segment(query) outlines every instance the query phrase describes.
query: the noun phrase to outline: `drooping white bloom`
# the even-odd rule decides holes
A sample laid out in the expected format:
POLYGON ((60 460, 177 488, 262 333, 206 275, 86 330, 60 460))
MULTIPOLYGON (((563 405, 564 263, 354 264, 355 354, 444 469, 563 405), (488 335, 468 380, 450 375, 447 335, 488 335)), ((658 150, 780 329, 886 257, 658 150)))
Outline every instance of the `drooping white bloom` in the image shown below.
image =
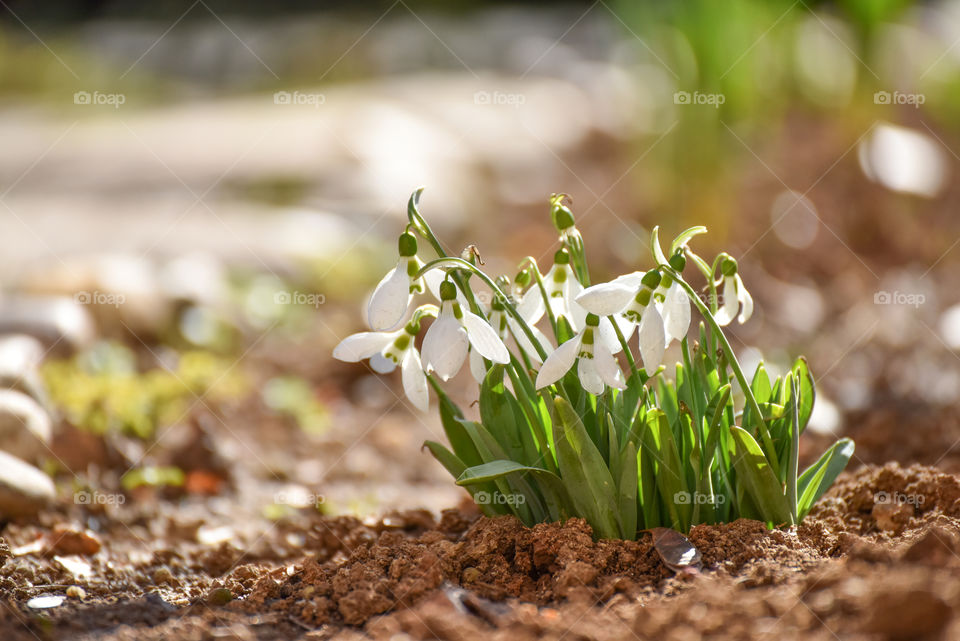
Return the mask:
POLYGON ((580 331, 583 327, 587 311, 574 300, 583 290, 582 284, 578 281, 574 272, 570 265, 570 257, 566 249, 561 249, 555 255, 554 263, 544 278, 544 285, 551 310, 556 318, 565 317, 574 331, 580 331))
POLYGON ((736 317, 740 324, 744 324, 752 316, 754 304, 752 297, 745 287, 739 274, 735 272, 731 274, 724 273, 723 282, 722 304, 714 316, 718 325, 726 326, 736 317))
MULTIPOLYGON (((525 352, 532 362, 539 364, 543 360, 538 351, 515 318, 507 312, 500 300, 494 299, 491 305, 491 310, 489 316, 491 325, 504 342, 512 334, 520 348, 525 352)), ((545 304, 537 286, 533 286, 525 295, 520 298, 516 306, 516 310, 529 328, 540 345, 548 355, 553 349, 551 342, 535 325, 545 315, 545 304)))
POLYGON ((561 379, 578 360, 578 376, 585 390, 596 395, 603 394, 606 385, 619 389, 626 388, 623 376, 612 352, 600 338, 599 317, 594 314, 587 314, 583 328, 576 336, 559 346, 545 361, 538 374, 536 381, 537 390, 550 385, 561 379))
POLYGON ((641 357, 648 374, 654 371, 661 365, 667 341, 664 320, 656 304, 652 304, 654 289, 658 287, 661 281, 659 270, 651 270, 647 273, 635 272, 621 276, 608 283, 598 284, 585 289, 575 300, 590 313, 605 317, 613 315, 627 342, 632 337, 634 330, 639 327, 638 338, 641 357))
POLYGON ((428 289, 439 298, 439 286, 444 277, 440 270, 432 270, 420 278, 414 278, 423 266, 423 262, 417 257, 417 240, 411 232, 406 232, 399 237, 399 257, 397 266, 389 271, 376 287, 368 303, 368 323, 373 330, 380 331, 391 330, 397 327, 403 320, 414 294, 422 293, 428 289))
POLYGON ((401 330, 390 332, 363 332, 351 335, 341 341, 334 349, 333 357, 346 362, 357 362, 369 358, 371 368, 380 373, 390 373, 398 364, 401 368, 403 386, 406 395, 413 405, 422 411, 427 411, 429 406, 428 384, 415 343, 415 337, 419 330, 419 319, 409 323, 401 330))
POLYGON ((440 287, 441 306, 437 319, 426 333, 422 347, 423 362, 427 372, 435 372, 444 381, 449 380, 459 371, 467 357, 470 346, 477 352, 479 356, 500 364, 506 364, 510 362, 509 352, 501 339, 490 325, 481 317, 463 308, 457 298, 456 286, 451 282, 445 280, 440 287))

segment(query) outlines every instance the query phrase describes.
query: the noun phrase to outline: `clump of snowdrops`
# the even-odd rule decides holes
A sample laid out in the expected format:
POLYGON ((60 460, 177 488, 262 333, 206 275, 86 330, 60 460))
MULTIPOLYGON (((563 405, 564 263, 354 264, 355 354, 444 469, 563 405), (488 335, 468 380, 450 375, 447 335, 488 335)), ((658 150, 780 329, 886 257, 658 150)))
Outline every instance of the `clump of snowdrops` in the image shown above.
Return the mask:
POLYGON ((421 189, 408 202, 408 225, 398 241, 398 262, 373 291, 366 314, 371 330, 346 337, 333 351, 336 358, 354 363, 368 358, 372 370, 386 374, 399 366, 405 395, 417 409, 428 411, 433 388, 449 446, 428 440, 426 447, 489 515, 513 514, 527 525, 582 516, 600 538, 635 538, 639 530, 664 526, 687 532, 692 525, 754 518, 773 527, 798 524, 846 465, 854 450, 850 439, 840 439, 803 473, 798 470, 799 439, 811 415, 815 397, 814 380, 803 358, 772 382, 762 363, 748 380, 722 328, 734 321, 746 323, 754 307, 734 257, 722 252, 710 263, 694 253, 689 244, 707 229, 695 226, 679 234, 664 253, 655 227, 650 238, 651 267, 591 285, 583 239, 563 195, 550 198, 550 215, 562 245, 545 273, 533 257, 524 258, 513 278, 485 274, 478 252, 472 246, 460 256, 449 256, 418 209, 421 189), (470 420, 442 388, 466 363, 479 388, 479 417, 470 420), (678 341, 681 361, 671 368, 663 366, 666 348, 678 341), (700 293, 686 281, 690 271, 707 283, 700 293), (693 309, 702 317, 693 341, 689 336, 693 309), (432 297, 435 301, 413 307, 414 300, 432 297), (424 241, 435 258, 420 253, 424 241), (416 348, 427 318, 433 319, 416 348))

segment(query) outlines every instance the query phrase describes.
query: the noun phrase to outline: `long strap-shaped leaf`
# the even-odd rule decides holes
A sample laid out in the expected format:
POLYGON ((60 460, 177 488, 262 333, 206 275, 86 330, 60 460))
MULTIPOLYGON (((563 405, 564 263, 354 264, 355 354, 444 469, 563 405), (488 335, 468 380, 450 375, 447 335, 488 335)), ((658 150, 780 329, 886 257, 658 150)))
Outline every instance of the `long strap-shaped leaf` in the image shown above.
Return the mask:
POLYGON ((731 426, 732 439, 735 446, 734 463, 738 477, 744 484, 748 493, 764 518, 776 525, 793 524, 793 516, 788 504, 786 496, 781 491, 779 481, 758 443, 748 431, 736 426, 731 426))
POLYGON ((546 469, 523 465, 513 461, 503 460, 496 460, 491 462, 465 469, 456 481, 458 485, 470 487, 480 484, 485 484, 513 474, 529 474, 537 481, 545 501, 552 520, 560 521, 574 514, 573 505, 561 478, 546 469))
POLYGON ((585 515, 599 538, 619 538, 621 534, 617 515, 616 486, 602 457, 585 429, 581 420, 571 405, 560 397, 555 397, 554 402, 559 420, 554 422, 555 440, 561 474, 577 512, 585 515))
POLYGON ((839 440, 822 455, 819 460, 802 473, 798 480, 798 489, 800 496, 798 503, 798 514, 801 519, 807 514, 814 504, 827 490, 833 483, 836 478, 845 468, 848 462, 854 453, 854 442, 846 437, 839 440))

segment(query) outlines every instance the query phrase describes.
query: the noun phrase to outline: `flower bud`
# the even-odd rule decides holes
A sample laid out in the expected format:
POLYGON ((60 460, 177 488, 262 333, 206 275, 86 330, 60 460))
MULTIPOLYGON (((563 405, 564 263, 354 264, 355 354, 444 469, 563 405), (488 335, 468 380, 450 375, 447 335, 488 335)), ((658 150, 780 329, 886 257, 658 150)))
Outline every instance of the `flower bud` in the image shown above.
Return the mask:
POLYGON ((399 256, 404 257, 414 257, 417 253, 417 241, 415 236, 409 232, 405 232, 398 238, 398 246, 399 256))

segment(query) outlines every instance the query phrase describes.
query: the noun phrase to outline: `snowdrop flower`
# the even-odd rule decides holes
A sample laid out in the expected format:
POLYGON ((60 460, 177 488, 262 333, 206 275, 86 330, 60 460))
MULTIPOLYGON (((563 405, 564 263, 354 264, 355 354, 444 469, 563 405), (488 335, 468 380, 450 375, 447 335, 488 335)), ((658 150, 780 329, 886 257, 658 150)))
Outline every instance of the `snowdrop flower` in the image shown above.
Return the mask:
POLYGON ((510 355, 504 343, 491 326, 481 317, 463 308, 457 298, 456 286, 451 281, 443 281, 439 287, 441 302, 440 309, 437 319, 426 333, 422 347, 423 360, 428 373, 435 372, 442 380, 447 381, 459 371, 467 357, 469 347, 477 352, 479 356, 500 364, 510 363, 510 355))
MULTIPOLYGON (((413 320, 400 330, 391 332, 363 332, 351 335, 341 341, 334 349, 333 356, 339 360, 347 362, 357 362, 369 358, 371 368, 382 374, 391 372, 398 364, 401 368, 404 392, 413 405, 422 411, 427 411, 429 406, 428 383, 414 342, 419 329, 420 314, 416 314, 413 320)), ((432 315, 437 312, 426 311, 422 315, 432 315)), ((418 312, 426 308, 437 309, 433 305, 423 307, 418 312)))
POLYGON ((593 394, 598 395, 603 393, 606 385, 619 389, 626 388, 623 376, 613 354, 599 337, 600 318, 594 314, 587 314, 584 328, 573 338, 562 344, 546 359, 536 379, 536 388, 540 389, 559 381, 573 366, 578 359, 578 376, 584 389, 593 394))
MULTIPOLYGON (((519 347, 523 350, 532 361, 538 364, 542 362, 539 352, 530 340, 518 322, 508 313, 499 298, 494 298, 491 305, 490 324, 504 342, 512 334, 519 347)), ((517 311, 534 335, 541 347, 548 353, 553 349, 550 340, 535 325, 545 315, 545 305, 538 289, 535 285, 528 291, 527 295, 520 298, 516 306, 517 311)))
POLYGON ((423 292, 428 289, 438 296, 438 288, 444 276, 440 270, 432 270, 419 279, 414 278, 424 264, 417 256, 417 244, 416 237, 408 231, 401 235, 398 242, 399 256, 397 266, 388 272, 373 291, 368 306, 368 323, 373 330, 380 331, 395 329, 403 320, 414 294, 423 292))
MULTIPOLYGON (((674 340, 681 340, 686 337, 691 320, 691 309, 689 297, 681 285, 673 279, 670 274, 664 274, 659 285, 654 293, 654 299, 659 302, 665 331, 665 345, 668 346, 674 340)), ((682 253, 676 253, 669 261, 672 268, 679 273, 683 271, 686 261, 682 253)))
POLYGON ((558 319, 562 317, 566 318, 574 331, 578 331, 584 327, 584 321, 587 312, 574 299, 583 291, 583 287, 576 277, 570 263, 570 257, 567 249, 561 249, 555 255, 553 265, 544 277, 544 284, 549 304, 554 316, 558 319))
POLYGON ((644 366, 648 373, 655 371, 661 364, 667 342, 664 320, 655 303, 651 305, 655 289, 661 284, 661 274, 656 268, 645 273, 635 272, 621 276, 608 283, 603 283, 586 288, 575 300, 589 312, 603 317, 614 316, 625 340, 629 341, 635 329, 639 328, 639 347, 644 366))
POLYGON ((731 257, 727 257, 721 264, 721 269, 723 286, 722 305, 714 315, 717 324, 721 326, 727 326, 736 316, 739 323, 743 324, 751 317, 753 310, 753 298, 746 289, 738 272, 737 262, 731 257), (736 315, 739 309, 739 316, 736 315))

